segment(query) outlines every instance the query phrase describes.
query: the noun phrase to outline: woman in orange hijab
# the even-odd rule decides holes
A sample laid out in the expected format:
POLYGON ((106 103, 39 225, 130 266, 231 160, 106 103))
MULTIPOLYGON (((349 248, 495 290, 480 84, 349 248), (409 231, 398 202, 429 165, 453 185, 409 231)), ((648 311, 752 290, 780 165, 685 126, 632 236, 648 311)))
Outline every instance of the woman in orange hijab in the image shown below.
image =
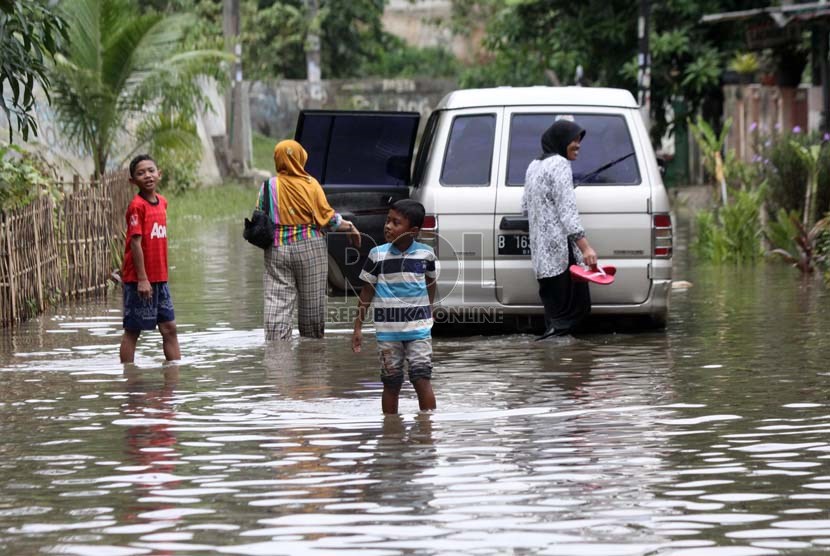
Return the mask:
MULTIPOLYGON (((265 300, 264 313, 266 340, 291 338, 294 309, 297 304, 300 336, 320 338, 324 335, 326 304, 326 285, 328 274, 328 257, 325 233, 332 231, 347 232, 351 243, 359 248, 361 237, 356 227, 331 208, 318 181, 306 172, 305 166, 308 156, 304 148, 296 141, 287 140, 277 143, 273 152, 277 175, 268 181, 272 209, 270 213, 276 225, 274 245, 265 250, 264 293, 265 300)), ((261 193, 257 204, 264 209, 267 201, 261 193)))

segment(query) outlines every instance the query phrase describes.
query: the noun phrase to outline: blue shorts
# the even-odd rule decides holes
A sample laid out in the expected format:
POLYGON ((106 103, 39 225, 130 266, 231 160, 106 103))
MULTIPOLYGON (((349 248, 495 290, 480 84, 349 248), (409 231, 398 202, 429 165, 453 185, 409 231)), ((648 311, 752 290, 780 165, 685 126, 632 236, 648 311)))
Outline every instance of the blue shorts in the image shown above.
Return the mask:
POLYGON ((143 298, 138 294, 137 283, 123 283, 123 299, 124 303, 123 316, 123 328, 127 330, 154 330, 158 324, 175 320, 173 303, 167 282, 151 283, 152 295, 150 299, 143 298))

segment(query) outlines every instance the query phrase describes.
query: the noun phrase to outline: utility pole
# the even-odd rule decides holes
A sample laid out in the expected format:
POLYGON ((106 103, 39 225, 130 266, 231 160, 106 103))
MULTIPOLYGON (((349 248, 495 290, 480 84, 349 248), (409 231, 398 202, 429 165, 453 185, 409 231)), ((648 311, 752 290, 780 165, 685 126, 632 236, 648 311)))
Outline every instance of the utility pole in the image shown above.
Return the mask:
POLYGON ((638 42, 639 46, 638 59, 638 102, 640 106, 641 113, 647 128, 650 132, 651 125, 650 112, 651 102, 650 95, 651 65, 649 39, 650 0, 640 0, 638 23, 638 42))
POLYGON ((238 177, 247 175, 250 171, 252 146, 250 112, 247 91, 244 86, 242 75, 242 48, 240 38, 240 0, 224 0, 223 11, 223 28, 226 50, 234 56, 234 61, 231 67, 231 89, 226 95, 225 103, 226 107, 226 147, 225 151, 227 167, 231 174, 238 177))
POLYGON ((307 108, 314 109, 320 109, 322 106, 323 94, 321 80, 321 45, 319 23, 318 19, 319 9, 319 0, 305 0, 309 25, 305 47, 307 69, 308 97, 307 108))

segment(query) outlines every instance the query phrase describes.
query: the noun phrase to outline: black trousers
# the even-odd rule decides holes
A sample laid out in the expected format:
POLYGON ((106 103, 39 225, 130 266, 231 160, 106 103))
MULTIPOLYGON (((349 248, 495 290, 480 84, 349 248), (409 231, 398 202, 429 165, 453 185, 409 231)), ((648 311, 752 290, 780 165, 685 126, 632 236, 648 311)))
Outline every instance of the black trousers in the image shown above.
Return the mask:
MULTIPOLYGON (((590 314, 591 306, 590 292, 587 282, 573 282, 569 270, 566 271, 556 276, 539 279, 539 294, 545 310, 545 322, 546 328, 544 336, 568 334, 586 317, 590 314)), ((569 253, 569 265, 576 263, 570 248, 569 253)))

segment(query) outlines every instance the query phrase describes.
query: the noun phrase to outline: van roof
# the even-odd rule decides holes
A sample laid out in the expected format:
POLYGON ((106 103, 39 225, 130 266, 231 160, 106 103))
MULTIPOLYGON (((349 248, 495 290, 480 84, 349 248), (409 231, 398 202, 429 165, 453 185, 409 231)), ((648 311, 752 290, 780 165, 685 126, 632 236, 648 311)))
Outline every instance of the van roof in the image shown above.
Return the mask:
POLYGON ((437 109, 453 109, 495 106, 548 105, 599 106, 635 108, 639 107, 629 90, 597 87, 550 87, 546 86, 518 87, 503 86, 494 88, 466 89, 454 91, 446 95, 438 104, 437 109))

